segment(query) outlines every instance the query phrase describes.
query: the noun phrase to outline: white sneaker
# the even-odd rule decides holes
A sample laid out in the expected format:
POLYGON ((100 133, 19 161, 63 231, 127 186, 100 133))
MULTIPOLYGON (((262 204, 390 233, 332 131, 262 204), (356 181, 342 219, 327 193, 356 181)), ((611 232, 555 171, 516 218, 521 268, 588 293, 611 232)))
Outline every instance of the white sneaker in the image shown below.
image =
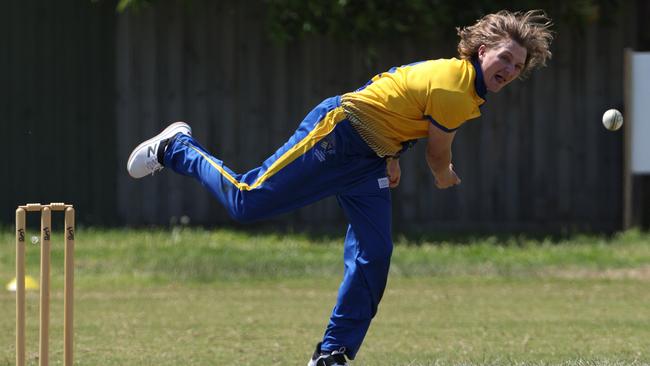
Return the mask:
POLYGON ((344 354, 346 348, 341 348, 340 350, 336 350, 328 354, 323 354, 320 349, 321 343, 318 343, 315 351, 312 357, 307 366, 348 366, 346 358, 344 354))
POLYGON ((174 122, 157 135, 143 142, 134 149, 130 155, 127 164, 127 170, 131 177, 136 178, 141 178, 148 175, 151 175, 163 168, 162 160, 166 146, 170 139, 179 133, 191 136, 191 127, 184 122, 174 122))

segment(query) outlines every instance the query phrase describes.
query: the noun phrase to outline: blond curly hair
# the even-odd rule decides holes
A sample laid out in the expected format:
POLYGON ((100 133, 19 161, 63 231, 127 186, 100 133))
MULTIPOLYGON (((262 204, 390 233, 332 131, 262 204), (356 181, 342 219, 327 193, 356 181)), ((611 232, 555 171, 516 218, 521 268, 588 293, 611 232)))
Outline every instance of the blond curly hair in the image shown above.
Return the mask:
POLYGON ((503 10, 493 14, 487 15, 477 21, 474 25, 456 28, 460 39, 458 50, 459 56, 463 59, 470 59, 476 56, 481 45, 485 45, 489 48, 496 47, 504 41, 510 39, 516 42, 527 50, 527 55, 524 67, 520 75, 524 77, 536 68, 546 66, 547 61, 553 55, 549 49, 553 38, 553 33, 550 29, 553 23, 543 10, 532 10, 525 12, 512 12, 503 10))

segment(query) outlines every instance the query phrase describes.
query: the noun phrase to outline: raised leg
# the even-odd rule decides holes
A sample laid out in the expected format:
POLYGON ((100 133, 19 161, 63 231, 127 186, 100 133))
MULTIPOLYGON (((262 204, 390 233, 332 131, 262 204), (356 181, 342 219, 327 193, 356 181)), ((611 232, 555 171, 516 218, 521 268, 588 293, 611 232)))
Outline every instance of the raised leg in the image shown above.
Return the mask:
POLYGON ((179 135, 168 145, 163 164, 180 174, 194 177, 206 187, 228 211, 232 218, 241 222, 253 221, 283 213, 344 191, 379 170, 385 170, 385 162, 370 150, 345 119, 345 115, 336 98, 330 98, 310 112, 289 140, 260 166, 244 174, 238 174, 229 169, 223 162, 209 153, 189 135, 179 135))

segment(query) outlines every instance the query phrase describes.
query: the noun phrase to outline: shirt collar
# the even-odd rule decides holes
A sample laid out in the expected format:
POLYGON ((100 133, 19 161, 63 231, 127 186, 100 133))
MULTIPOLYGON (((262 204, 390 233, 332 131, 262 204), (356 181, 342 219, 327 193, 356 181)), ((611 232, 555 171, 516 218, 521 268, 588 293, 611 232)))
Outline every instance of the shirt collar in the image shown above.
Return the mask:
POLYGON ((479 97, 486 100, 487 88, 484 81, 482 69, 479 61, 477 57, 474 57, 470 60, 474 68, 475 68, 476 76, 474 84, 475 85, 475 89, 479 97))

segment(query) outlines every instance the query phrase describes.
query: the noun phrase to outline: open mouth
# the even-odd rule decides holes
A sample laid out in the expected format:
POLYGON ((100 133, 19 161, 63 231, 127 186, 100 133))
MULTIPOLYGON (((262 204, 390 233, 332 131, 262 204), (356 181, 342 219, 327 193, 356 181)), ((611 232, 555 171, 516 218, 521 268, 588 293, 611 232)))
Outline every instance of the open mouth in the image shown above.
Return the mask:
POLYGON ((499 85, 500 83, 500 85, 505 83, 506 82, 505 78, 500 75, 496 74, 494 77, 495 81, 496 80, 499 85))

